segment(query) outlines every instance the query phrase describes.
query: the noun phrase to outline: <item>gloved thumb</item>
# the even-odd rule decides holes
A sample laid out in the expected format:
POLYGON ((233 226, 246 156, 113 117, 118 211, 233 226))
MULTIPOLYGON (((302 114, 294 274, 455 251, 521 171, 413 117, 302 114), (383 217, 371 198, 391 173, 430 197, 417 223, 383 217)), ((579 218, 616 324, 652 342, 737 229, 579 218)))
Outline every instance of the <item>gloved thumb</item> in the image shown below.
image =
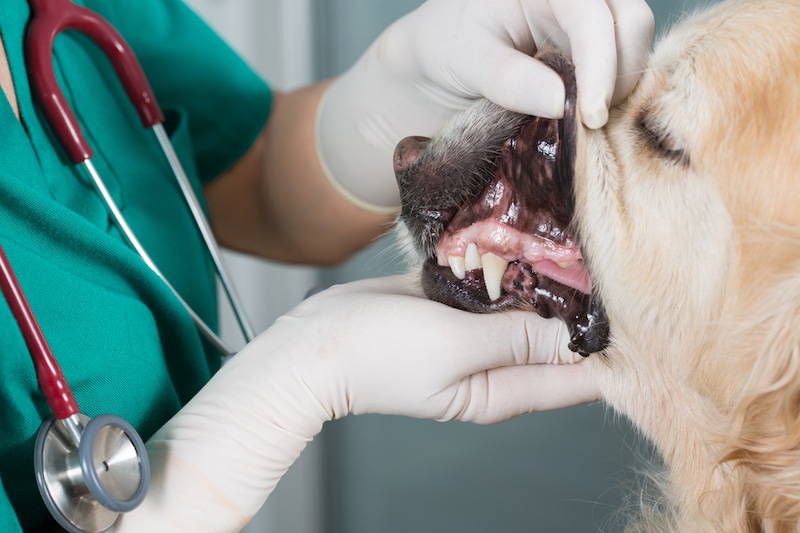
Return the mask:
POLYGON ((484 424, 500 422, 525 413, 566 407, 600 399, 600 391, 590 371, 591 364, 567 348, 569 334, 561 320, 544 319, 527 311, 498 314, 497 318, 509 320, 513 323, 508 339, 510 346, 499 343, 497 351, 493 351, 485 357, 476 357, 472 373, 460 382, 441 420, 459 420, 484 424))

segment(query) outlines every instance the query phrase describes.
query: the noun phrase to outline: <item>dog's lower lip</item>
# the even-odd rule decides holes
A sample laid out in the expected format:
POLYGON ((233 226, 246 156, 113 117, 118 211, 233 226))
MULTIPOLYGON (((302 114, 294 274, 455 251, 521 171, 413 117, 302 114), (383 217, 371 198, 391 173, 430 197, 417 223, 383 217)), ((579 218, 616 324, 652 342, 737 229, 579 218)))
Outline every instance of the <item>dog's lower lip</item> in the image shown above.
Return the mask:
POLYGON ((424 264, 422 280, 424 289, 429 298, 463 310, 478 313, 490 313, 509 310, 526 310, 534 312, 545 318, 557 317, 566 324, 570 332, 572 350, 585 355, 604 347, 604 335, 596 336, 596 324, 604 321, 601 310, 593 309, 592 297, 534 272, 528 264, 517 262, 509 265, 509 271, 504 278, 504 286, 512 288, 493 300, 489 298, 484 289, 483 271, 477 269, 467 272, 463 279, 457 278, 447 266, 440 266, 433 260, 429 260, 424 264))
POLYGON ((431 259, 424 264, 423 271, 423 285, 426 290, 426 294, 433 299, 467 311, 481 313, 496 312, 511 309, 517 309, 531 307, 515 294, 504 291, 500 296, 494 299, 490 298, 485 287, 484 273, 482 269, 473 269, 466 272, 463 278, 457 277, 448 266, 439 266, 435 260, 431 259))
POLYGON ((585 356, 604 349, 607 344, 608 326, 603 308, 591 294, 586 294, 534 272, 528 264, 516 262, 509 265, 509 270, 504 277, 504 285, 514 287, 512 291, 505 291, 495 300, 490 299, 484 288, 483 270, 477 269, 467 271, 463 279, 454 275, 449 267, 438 265, 435 260, 430 259, 423 264, 422 286, 427 296, 432 299, 463 310, 476 313, 490 313, 511 310, 526 310, 534 312, 545 318, 557 317, 565 323, 570 333, 570 350, 585 356))

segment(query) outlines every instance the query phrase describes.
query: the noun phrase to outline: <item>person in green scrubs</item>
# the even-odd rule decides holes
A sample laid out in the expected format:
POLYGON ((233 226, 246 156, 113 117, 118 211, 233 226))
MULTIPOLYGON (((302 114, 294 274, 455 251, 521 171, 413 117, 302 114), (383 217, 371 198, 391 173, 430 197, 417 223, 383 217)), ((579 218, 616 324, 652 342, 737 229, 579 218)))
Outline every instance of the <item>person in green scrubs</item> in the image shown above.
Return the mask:
MULTIPOLYGON (((490 423, 536 409, 557 407, 595 399, 597 390, 578 365, 527 365, 561 350, 560 328, 535 317, 517 316, 511 321, 460 313, 426 301, 402 279, 390 278, 335 288, 304 302, 220 369, 220 354, 204 340, 177 299, 128 246, 85 174, 67 159, 32 97, 22 43, 31 14, 26 0, 0 1, 0 180, 0 240, 81 408, 89 417, 112 412, 129 421, 148 443, 154 478, 145 504, 116 523, 115 531, 237 531, 261 505, 285 471, 328 419, 368 412, 490 423), (549 393, 501 394, 475 412, 474 396, 486 396, 488 368, 516 365, 502 374, 503 383, 549 381, 549 393)), ((197 193, 204 201, 219 242, 233 249, 289 263, 330 264, 340 262, 384 232, 397 212, 398 198, 392 171, 392 148, 406 134, 430 134, 481 94, 519 112, 558 117, 563 108, 563 89, 556 75, 529 57, 546 36, 574 54, 585 122, 590 128, 604 125, 609 103, 632 88, 652 33, 652 16, 642 0, 573 0, 551 9, 546 1, 433 0, 393 25, 346 75, 288 93, 275 92, 180 0, 81 0, 117 28, 136 52, 166 116, 165 128, 197 193)), ((154 135, 143 128, 104 56, 81 34, 66 32, 55 41, 54 63, 58 80, 95 154, 93 162, 131 226, 166 277, 201 318, 215 327, 217 306, 213 266, 154 135)), ((29 353, 7 305, 0 303, 0 532, 56 530, 36 488, 33 467, 34 438, 50 411, 40 391, 29 353)))

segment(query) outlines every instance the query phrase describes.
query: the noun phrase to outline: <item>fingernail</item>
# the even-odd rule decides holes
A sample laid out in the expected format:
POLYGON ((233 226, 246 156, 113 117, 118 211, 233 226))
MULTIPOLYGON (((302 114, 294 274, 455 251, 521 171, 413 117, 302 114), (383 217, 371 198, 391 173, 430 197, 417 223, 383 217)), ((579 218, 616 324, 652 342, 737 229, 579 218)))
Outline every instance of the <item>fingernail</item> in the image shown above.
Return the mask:
POLYGON ((596 101, 589 101, 581 106, 581 115, 582 121, 587 128, 594 129, 602 128, 608 122, 608 108, 603 102, 595 100, 596 101))

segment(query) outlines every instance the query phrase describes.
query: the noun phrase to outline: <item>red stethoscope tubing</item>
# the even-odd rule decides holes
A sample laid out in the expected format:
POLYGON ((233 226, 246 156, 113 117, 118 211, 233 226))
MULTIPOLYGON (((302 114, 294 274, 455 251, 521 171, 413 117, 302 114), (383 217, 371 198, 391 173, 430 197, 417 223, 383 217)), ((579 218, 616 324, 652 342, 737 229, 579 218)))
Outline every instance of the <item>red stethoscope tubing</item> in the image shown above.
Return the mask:
POLYGON ((66 30, 74 30, 89 36, 105 53, 116 72, 130 100, 135 107, 145 128, 162 123, 164 118, 153 92, 134 53, 116 29, 96 13, 69 0, 29 0, 34 16, 28 29, 27 47, 26 54, 32 88, 50 125, 73 162, 78 164, 92 157, 93 153, 81 130, 79 123, 59 87, 54 70, 52 55, 54 41, 59 33, 66 30))
POLYGON ((32 92, 53 132, 73 163, 85 165, 118 225, 137 252, 148 265, 165 283, 186 308, 203 335, 226 356, 235 353, 187 304, 158 269, 140 244, 111 197, 91 161, 93 153, 76 118, 58 84, 53 62, 53 46, 56 38, 61 32, 71 30, 85 35, 100 48, 111 64, 130 101, 135 108, 145 128, 152 128, 177 179, 213 261, 218 275, 246 341, 251 341, 255 335, 222 260, 218 245, 200 204, 163 127, 164 116, 156 100, 155 95, 133 51, 114 27, 98 14, 69 0, 28 0, 31 8, 32 18, 27 30, 26 45, 26 60, 32 92))
POLYGON ((0 246, 0 288, 18 325, 34 363, 40 387, 55 417, 62 420, 79 413, 78 406, 59 365, 48 344, 2 246, 0 246))

